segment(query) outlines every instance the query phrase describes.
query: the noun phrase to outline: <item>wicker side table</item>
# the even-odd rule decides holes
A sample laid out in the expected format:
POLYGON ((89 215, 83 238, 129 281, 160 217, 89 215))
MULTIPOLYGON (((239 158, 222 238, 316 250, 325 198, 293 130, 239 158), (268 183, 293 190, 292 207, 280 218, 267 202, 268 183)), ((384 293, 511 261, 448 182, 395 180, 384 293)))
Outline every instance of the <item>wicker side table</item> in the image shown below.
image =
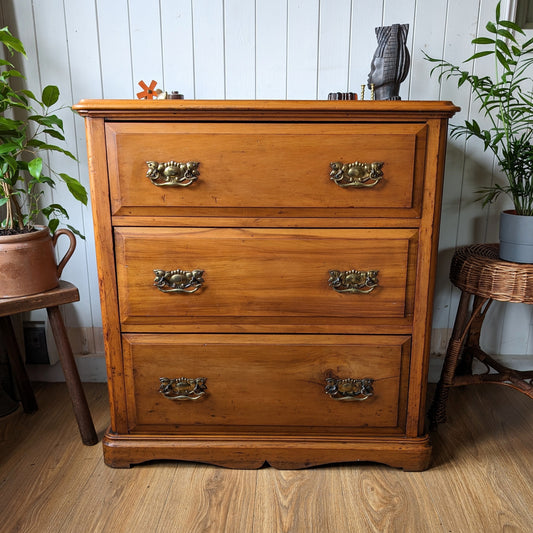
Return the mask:
POLYGON ((433 426, 446 421, 446 405, 450 387, 480 383, 494 383, 509 386, 533 398, 533 370, 519 371, 507 368, 482 350, 479 345, 482 326, 487 311, 493 300, 533 304, 533 265, 508 262, 499 259, 499 244, 479 244, 460 248, 455 253, 451 262, 450 279, 462 292, 452 333, 449 343, 441 376, 429 414, 433 426), (486 372, 479 374, 472 374, 472 364, 474 357, 486 366, 486 372), (470 308, 470 301, 473 296, 473 303, 470 308))

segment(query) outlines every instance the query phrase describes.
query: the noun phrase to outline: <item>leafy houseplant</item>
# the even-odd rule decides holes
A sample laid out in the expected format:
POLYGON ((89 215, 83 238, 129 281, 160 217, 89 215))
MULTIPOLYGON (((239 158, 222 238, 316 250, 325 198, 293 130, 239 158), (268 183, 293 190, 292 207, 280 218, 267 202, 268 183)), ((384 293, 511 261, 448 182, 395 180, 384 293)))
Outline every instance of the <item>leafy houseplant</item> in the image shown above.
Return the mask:
MULTIPOLYGON (((60 222, 58 217, 69 218, 65 208, 58 203, 42 206, 43 187, 54 188, 57 178, 65 182, 72 195, 86 206, 88 193, 78 180, 64 173, 58 173, 46 167, 40 154, 47 151, 59 152, 74 160, 75 156, 67 150, 55 144, 51 144, 41 139, 44 135, 61 141, 65 140, 62 121, 50 108, 58 102, 59 92, 58 87, 50 85, 44 88, 40 100, 28 89, 15 90, 12 85, 12 79, 23 77, 9 61, 0 59, 0 206, 5 206, 5 217, 0 223, 0 234, 21 233, 31 231, 42 214, 47 220, 51 233, 55 232, 60 222), (26 116, 20 119, 14 117, 22 113, 26 116)), ((0 31, 0 41, 11 54, 18 53, 26 56, 23 44, 4 27, 0 31)), ((68 227, 81 237, 80 233, 72 227, 68 227)))
MULTIPOLYGON (((485 149, 493 153, 507 182, 504 186, 496 182, 477 191, 484 206, 493 202, 502 194, 510 197, 514 205, 513 214, 525 217, 533 224, 533 94, 530 89, 532 79, 528 71, 533 63, 533 39, 519 41, 519 36, 525 36, 523 30, 514 22, 500 19, 500 1, 496 8, 495 22, 486 23, 487 35, 474 38, 471 43, 481 48, 463 63, 470 63, 479 58, 490 56, 494 57, 494 76, 478 76, 443 59, 436 59, 426 55, 426 60, 435 63, 430 74, 440 71, 439 80, 455 78, 459 88, 465 84, 470 87, 479 111, 486 120, 487 126, 483 127, 474 119, 452 127, 451 138, 463 137, 480 139, 485 149)), ((533 242, 530 231, 530 239, 533 255, 533 242)), ((501 245, 500 254, 503 258, 501 245)))
MULTIPOLYGON (((75 156, 67 150, 43 139, 65 140, 62 121, 51 108, 59 99, 59 89, 51 85, 44 88, 40 99, 27 89, 15 89, 12 81, 23 76, 8 59, 1 59, 0 67, 0 297, 10 297, 40 292, 57 286, 59 276, 64 265, 74 250, 75 238, 72 232, 84 238, 75 228, 57 230, 61 218, 69 219, 66 209, 58 203, 43 205, 43 197, 46 188, 54 188, 57 180, 62 180, 76 200, 87 205, 87 192, 79 181, 65 173, 58 173, 47 166, 40 154, 44 152, 59 152, 75 160, 75 156), (57 267, 55 263, 54 248, 58 235, 66 233, 70 238, 70 249, 57 267), (46 221, 48 226, 36 226, 41 221, 46 221)), ((4 27, 0 31, 0 41, 12 57, 16 53, 26 56, 23 44, 4 27)))

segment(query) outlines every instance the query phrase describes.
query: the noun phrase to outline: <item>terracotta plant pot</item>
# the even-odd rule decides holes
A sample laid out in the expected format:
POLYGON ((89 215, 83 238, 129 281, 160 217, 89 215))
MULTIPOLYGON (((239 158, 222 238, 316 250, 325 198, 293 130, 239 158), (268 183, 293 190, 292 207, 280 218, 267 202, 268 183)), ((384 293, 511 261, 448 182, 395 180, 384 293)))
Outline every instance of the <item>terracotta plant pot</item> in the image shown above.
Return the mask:
POLYGON ((58 230, 52 239, 48 227, 37 226, 37 231, 29 233, 17 235, 0 236, 0 298, 17 297, 34 294, 52 289, 58 286, 61 273, 64 267, 74 252, 76 245, 76 239, 71 231, 64 229, 58 230), (54 251, 59 235, 68 235, 70 242, 69 248, 57 266, 54 251))
POLYGON ((501 213, 500 220, 500 250, 499 254, 501 259, 508 261, 520 263, 533 263, 533 216, 517 215, 514 210, 509 210, 501 213))

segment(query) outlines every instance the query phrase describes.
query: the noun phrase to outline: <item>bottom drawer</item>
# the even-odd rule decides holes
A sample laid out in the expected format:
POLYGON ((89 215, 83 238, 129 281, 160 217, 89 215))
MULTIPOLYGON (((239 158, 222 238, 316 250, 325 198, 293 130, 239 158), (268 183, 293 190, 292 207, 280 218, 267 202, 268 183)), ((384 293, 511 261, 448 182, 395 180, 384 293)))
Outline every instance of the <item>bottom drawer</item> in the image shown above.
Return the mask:
POLYGON ((291 335, 230 335, 128 334, 123 336, 128 425, 130 432, 201 433, 220 431, 275 433, 293 433, 297 427, 299 433, 402 433, 405 426, 410 337, 404 336, 291 335))

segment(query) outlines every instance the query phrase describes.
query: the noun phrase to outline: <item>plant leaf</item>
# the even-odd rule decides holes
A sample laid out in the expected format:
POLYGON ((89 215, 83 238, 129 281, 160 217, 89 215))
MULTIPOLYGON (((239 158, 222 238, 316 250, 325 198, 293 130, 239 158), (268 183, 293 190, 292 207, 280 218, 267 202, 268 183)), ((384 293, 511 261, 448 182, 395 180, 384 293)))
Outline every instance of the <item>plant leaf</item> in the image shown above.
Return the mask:
POLYGON ((58 101, 59 97, 59 91, 58 87, 52 85, 48 85, 43 89, 42 96, 42 103, 47 107, 54 105, 58 101))
POLYGON ((47 129, 42 130, 44 131, 42 132, 56 139, 65 141, 65 139, 64 135, 60 132, 56 130, 47 128, 47 129))
POLYGON ((48 222, 48 226, 52 235, 55 233, 59 224, 59 220, 54 218, 55 219, 49 219, 48 222))
POLYGON ((44 150, 54 151, 62 153, 74 160, 77 160, 75 156, 71 152, 56 145, 52 145, 36 139, 33 139, 28 142, 28 146, 32 146, 44 150))
POLYGON ((8 118, 4 117, 0 117, 0 132, 9 131, 13 130, 15 131, 19 131, 17 130, 25 125, 22 121, 15 120, 8 118))
POLYGON ((487 37, 479 37, 472 40, 472 44, 494 44, 495 42, 496 41, 492 39, 487 37))
POLYGON ((481 51, 476 53, 463 62, 465 62, 465 63, 475 59, 480 58, 485 56, 490 55, 495 53, 494 50, 484 50, 486 51, 481 51))
POLYGON ((522 45, 522 46, 523 51, 525 49, 533 44, 533 38, 531 38, 522 45))
POLYGON ((496 50, 496 55, 500 63, 505 69, 509 70, 510 67, 508 62, 500 51, 501 50, 496 50))
POLYGON ((489 21, 486 25, 486 29, 490 32, 495 34, 497 33, 497 29, 493 22, 491 22, 489 21))
POLYGON ((32 159, 28 164, 28 170, 31 176, 35 177, 33 178, 39 179, 41 175, 43 163, 42 159, 39 157, 32 159))
POLYGON ((70 225, 67 224, 67 228, 71 230, 74 234, 80 237, 81 239, 85 240, 85 236, 82 234, 76 229, 70 225))
POLYGON ((507 45, 504 41, 500 40, 497 40, 496 42, 496 46, 506 55, 509 57, 512 57, 512 54, 507 45))
POLYGON ((7 27, 3 27, 5 28, 0 29, 0 40, 11 52, 15 51, 20 53, 26 56, 25 50, 21 41, 15 38, 9 31, 7 27))
POLYGON ((48 218, 54 213, 60 213, 60 214, 68 219, 68 214, 65 208, 59 204, 50 204, 49 206, 42 209, 43 214, 48 218))
POLYGON ((507 38, 508 39, 516 43, 516 39, 513 34, 508 31, 509 30, 499 28, 498 30, 497 28, 497 34, 507 38))
POLYGON ((78 180, 64 173, 60 173, 59 175, 66 184, 69 190, 74 197, 85 205, 87 205, 88 197, 86 189, 83 186, 78 180))
POLYGON ((33 92, 27 89, 24 89, 20 91, 20 92, 29 98, 36 100, 36 98, 33 92))
POLYGON ((13 143, 7 142, 3 144, 0 144, 0 155, 12 152, 16 152, 20 149, 20 145, 13 143))
POLYGON ((525 33, 521 27, 517 24, 511 21, 504 20, 499 22, 500 25, 510 29, 519 33, 523 35, 525 35, 525 33))
POLYGON ((37 122, 37 123, 47 127, 52 127, 56 126, 63 130, 63 122, 60 118, 55 115, 50 115, 46 116, 40 115, 32 115, 27 118, 30 120, 37 122))

